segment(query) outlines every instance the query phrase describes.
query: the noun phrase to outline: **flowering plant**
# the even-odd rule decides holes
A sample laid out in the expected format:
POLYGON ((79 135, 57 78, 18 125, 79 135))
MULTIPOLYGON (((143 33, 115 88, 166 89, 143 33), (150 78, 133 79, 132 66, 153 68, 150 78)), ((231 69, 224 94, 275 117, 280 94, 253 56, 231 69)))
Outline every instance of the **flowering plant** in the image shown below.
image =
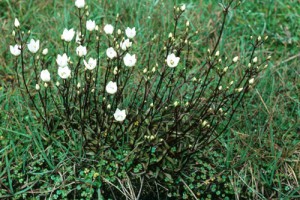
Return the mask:
POLYGON ((228 55, 223 51, 219 50, 219 45, 222 38, 229 9, 236 7, 240 4, 232 0, 227 5, 223 5, 223 19, 221 28, 213 46, 204 53, 197 52, 194 40, 199 37, 199 31, 191 29, 189 21, 185 22, 185 30, 179 29, 178 25, 181 21, 181 16, 187 10, 185 6, 174 7, 174 24, 173 29, 163 41, 158 35, 154 35, 146 44, 139 44, 139 29, 131 24, 127 28, 121 25, 119 16, 117 16, 114 25, 110 24, 101 25, 95 20, 89 18, 88 8, 83 0, 76 0, 75 4, 78 12, 79 26, 62 30, 61 38, 63 46, 55 51, 50 52, 46 45, 41 52, 40 46, 45 45, 36 38, 32 38, 31 34, 23 34, 20 22, 16 18, 14 34, 15 45, 10 47, 11 52, 16 58, 16 72, 20 86, 24 87, 32 105, 37 112, 37 119, 43 123, 49 137, 61 130, 65 131, 65 137, 70 138, 67 145, 82 145, 84 153, 101 159, 112 160, 112 156, 106 153, 108 148, 119 157, 118 163, 127 173, 162 180, 170 175, 177 176, 187 165, 191 157, 205 146, 211 143, 227 130, 233 116, 246 94, 253 88, 257 76, 264 69, 269 58, 260 61, 255 55, 256 50, 268 37, 252 39, 252 48, 250 52, 246 52, 244 57, 228 55), (231 80, 230 74, 242 70, 240 80, 231 80), (32 70, 34 75, 26 73, 27 69, 32 70), (141 169, 136 170, 137 163, 141 165, 141 169), (143 46, 142 50, 136 46, 143 46), (70 137, 71 133, 76 136, 70 137))

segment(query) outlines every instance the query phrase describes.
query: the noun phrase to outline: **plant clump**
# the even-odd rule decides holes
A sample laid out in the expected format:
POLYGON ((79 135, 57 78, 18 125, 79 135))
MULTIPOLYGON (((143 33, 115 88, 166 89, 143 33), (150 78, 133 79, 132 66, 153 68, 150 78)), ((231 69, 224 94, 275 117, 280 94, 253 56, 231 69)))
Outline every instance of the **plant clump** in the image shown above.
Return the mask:
MULTIPOLYGON (((19 20, 15 19, 13 35, 15 43, 10 46, 10 52, 15 58, 15 70, 19 86, 25 89, 23 96, 29 99, 29 106, 36 111, 36 120, 43 124, 44 128, 41 132, 40 142, 50 146, 57 142, 62 144, 64 151, 72 152, 72 161, 78 170, 67 169, 70 177, 80 176, 75 182, 84 182, 88 187, 77 184, 73 192, 68 184, 69 192, 59 189, 44 188, 53 199, 64 198, 81 193, 80 198, 89 199, 101 194, 106 195, 104 191, 113 191, 124 195, 129 199, 139 198, 144 192, 143 188, 148 187, 144 181, 162 188, 168 187, 167 196, 190 200, 193 189, 199 191, 193 194, 200 198, 202 193, 210 191, 212 198, 232 195, 230 186, 223 194, 218 185, 228 181, 227 176, 217 176, 207 163, 199 161, 195 165, 195 155, 199 153, 226 131, 235 113, 245 96, 255 86, 259 73, 267 67, 270 57, 260 58, 256 57, 256 50, 268 39, 260 36, 251 40, 252 49, 243 57, 236 55, 228 55, 225 50, 219 49, 229 11, 239 6, 239 2, 232 0, 222 6, 223 16, 219 33, 212 46, 203 53, 197 51, 198 46, 193 42, 200 36, 198 30, 193 30, 189 21, 185 21, 183 26, 179 26, 182 22, 182 16, 186 9, 185 5, 175 6, 173 11, 174 15, 173 30, 162 40, 160 35, 154 35, 144 44, 139 37, 139 29, 131 24, 124 26, 119 15, 114 21, 102 24, 90 17, 89 9, 84 0, 77 0, 75 4, 77 12, 78 27, 68 27, 63 30, 60 38, 62 46, 50 50, 45 43, 23 27, 19 20), (131 180, 134 186, 130 187, 116 185, 131 180), (241 72, 240 78, 233 81, 231 73, 241 72), (84 162, 75 163, 83 157, 84 162), (95 188, 106 188, 97 192, 95 188), (181 189, 173 185, 181 184, 181 189)), ((44 167, 32 169, 31 173, 45 169, 53 170, 59 155, 53 155, 48 159, 49 153, 41 153, 46 162, 39 163, 44 167)), ((70 180, 61 178, 60 173, 52 173, 50 181, 57 185, 70 180)), ((25 181, 24 176, 20 180, 25 181)))

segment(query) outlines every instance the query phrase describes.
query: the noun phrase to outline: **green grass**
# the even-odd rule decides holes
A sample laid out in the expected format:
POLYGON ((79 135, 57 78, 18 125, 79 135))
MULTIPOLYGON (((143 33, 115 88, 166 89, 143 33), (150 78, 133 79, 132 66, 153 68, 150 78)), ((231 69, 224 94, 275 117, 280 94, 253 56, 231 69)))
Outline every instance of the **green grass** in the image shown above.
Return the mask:
MULTIPOLYGON (((300 6, 299 1, 271 0, 244 1, 238 10, 233 11, 220 45, 220 50, 226 49, 228 54, 238 55, 249 47, 248 41, 250 36, 269 35, 269 40, 256 54, 271 53, 272 57, 270 66, 258 79, 255 87, 239 110, 227 132, 208 149, 218 152, 221 156, 215 166, 215 171, 226 171, 230 178, 230 182, 237 198, 266 199, 274 198, 285 199, 300 198, 300 187, 299 183, 300 173, 299 157, 300 153, 300 69, 299 65, 300 57, 299 51, 300 43, 300 6), (247 191, 246 197, 243 195, 247 191)), ((49 137, 56 142, 56 146, 46 146, 48 140, 44 138, 43 130, 24 101, 18 89, 13 69, 14 62, 9 52, 8 45, 13 43, 11 35, 14 17, 18 17, 23 25, 33 32, 34 36, 42 40, 42 46, 47 46, 49 50, 54 49, 60 44, 58 39, 64 27, 73 27, 72 19, 74 15, 71 2, 67 0, 63 1, 16 1, 5 0, 0 2, 0 23, 2 36, 0 40, 1 44, 0 51, 0 103, 1 107, 0 120, 0 188, 5 188, 16 195, 30 191, 32 187, 39 186, 46 190, 48 185, 30 179, 22 191, 16 191, 12 184, 23 179, 19 184, 23 184, 26 178, 21 172, 34 175, 54 184, 62 184, 58 176, 54 178, 53 171, 60 171, 65 181, 68 175, 78 178, 71 165, 75 161, 80 162, 81 149, 75 143, 70 149, 63 146, 69 141, 60 141, 59 137, 49 137), (32 168, 21 169, 29 163, 32 168), (3 185, 3 179, 8 181, 3 185), (14 163, 23 163, 18 166, 14 163)), ((95 18, 99 24, 112 21, 118 12, 124 24, 129 24, 137 27, 139 36, 144 41, 149 40, 143 35, 160 33, 166 37, 173 25, 169 23, 172 18, 172 1, 123 0, 119 1, 96 0, 90 1, 93 6, 91 12, 91 17, 95 18)), ((210 0, 178 1, 176 3, 187 2, 188 12, 183 16, 189 20, 193 29, 199 29, 202 34, 214 36, 217 30, 213 29, 220 22, 216 20, 220 14, 220 8, 216 1, 210 0)), ((199 38, 198 42, 205 45, 210 43, 199 38)), ((11 194, 2 194, 0 189, 0 198, 11 194)), ((199 51, 206 51, 205 46, 199 51)), ((67 190, 73 187, 64 186, 67 190)), ((239 76, 238 73, 231 76, 239 76)))

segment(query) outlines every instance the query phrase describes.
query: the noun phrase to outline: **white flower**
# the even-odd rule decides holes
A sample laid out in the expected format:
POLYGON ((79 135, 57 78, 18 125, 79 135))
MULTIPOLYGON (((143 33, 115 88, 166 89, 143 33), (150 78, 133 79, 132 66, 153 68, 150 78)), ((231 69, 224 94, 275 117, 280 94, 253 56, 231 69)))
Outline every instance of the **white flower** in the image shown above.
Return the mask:
POLYGON ((106 50, 106 54, 108 58, 112 59, 116 57, 117 57, 117 52, 115 51, 113 47, 111 47, 106 50))
POLYGON ((128 52, 124 57, 123 59, 125 66, 129 67, 133 67, 136 63, 137 61, 135 53, 134 55, 130 55, 128 52))
POLYGON ((86 55, 87 54, 87 50, 85 46, 80 46, 82 45, 78 46, 76 49, 76 52, 79 57, 82 57, 86 55))
POLYGON ((85 61, 87 60, 83 60, 84 64, 87 69, 92 70, 96 67, 97 63, 97 60, 92 58, 89 58, 88 62, 85 61))
POLYGON ((110 94, 115 94, 117 91, 117 83, 115 82, 110 81, 106 86, 106 92, 110 94))
POLYGON ((46 48, 44 49, 43 49, 42 53, 43 55, 47 55, 48 53, 48 49, 46 48))
POLYGON ((83 8, 85 5, 85 0, 76 0, 75 2, 75 6, 78 8, 83 8))
POLYGON ((215 54, 216 58, 217 57, 221 54, 220 53, 218 50, 215 54))
POLYGON ((49 82, 51 80, 49 71, 46 69, 44 70, 42 70, 40 76, 41 80, 45 82, 49 82))
POLYGON ((69 30, 66 29, 65 28, 61 37, 61 39, 67 41, 65 42, 70 42, 73 38, 75 34, 75 32, 73 28, 69 30))
POLYGON ((58 70, 58 75, 63 79, 68 79, 66 78, 70 77, 71 73, 71 71, 69 67, 67 66, 65 67, 59 67, 58 70))
POLYGON ((95 21, 91 20, 88 20, 86 23, 86 27, 88 31, 93 31, 95 29, 96 25, 95 21))
POLYGON ((172 68, 176 67, 178 65, 180 58, 181 57, 176 57, 174 53, 170 54, 167 56, 167 65, 172 68))
POLYGON ((18 19, 16 17, 14 21, 14 25, 17 29, 20 25, 20 23, 18 19))
POLYGON ((16 44, 17 45, 12 46, 11 44, 10 46, 10 50, 11 54, 15 56, 19 56, 21 53, 21 46, 16 44))
POLYGON ((68 58, 65 52, 62 56, 58 54, 57 57, 56 61, 59 66, 59 67, 63 67, 67 66, 68 62, 68 58))
POLYGON ((127 37, 131 39, 135 37, 136 33, 135 27, 131 28, 127 27, 125 31, 127 37))
POLYGON ((39 49, 39 40, 35 41, 34 39, 31 39, 29 44, 27 44, 28 48, 31 53, 36 53, 39 49))
POLYGON ((114 116, 115 120, 120 122, 125 120, 126 116, 126 111, 125 110, 121 110, 117 108, 117 109, 114 114, 114 116))
POLYGON ((107 34, 113 34, 114 28, 111 24, 106 24, 104 27, 104 32, 107 34))
POLYGON ((127 39, 125 40, 120 42, 120 46, 122 50, 126 51, 127 49, 128 48, 132 46, 132 41, 131 43, 129 39, 127 39))
POLYGON ((233 58, 233 62, 237 62, 239 58, 238 56, 237 56, 233 58))

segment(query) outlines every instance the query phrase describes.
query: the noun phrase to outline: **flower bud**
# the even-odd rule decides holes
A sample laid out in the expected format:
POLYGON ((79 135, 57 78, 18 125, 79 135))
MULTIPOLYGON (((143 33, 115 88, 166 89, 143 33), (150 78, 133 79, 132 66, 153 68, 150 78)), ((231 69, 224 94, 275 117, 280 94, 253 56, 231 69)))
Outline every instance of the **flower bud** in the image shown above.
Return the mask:
POLYGON ((47 55, 48 53, 48 49, 46 47, 42 52, 43 55, 47 55))
POLYGON ((249 84, 252 85, 254 82, 254 78, 252 78, 249 80, 249 84))
POLYGON ((184 3, 180 8, 181 11, 185 11, 186 7, 186 5, 184 3))
POLYGON ((37 91, 41 89, 40 88, 39 84, 35 84, 37 85, 35 87, 37 91))
POLYGON ((226 73, 228 69, 228 66, 226 66, 223 70, 224 73, 226 73))
POLYGON ((253 63, 257 63, 258 59, 256 56, 254 59, 253 57, 253 63))
POLYGON ((187 28, 190 24, 190 22, 188 20, 186 23, 187 28))
POLYGON ((258 43, 259 42, 261 41, 261 37, 260 35, 257 39, 258 43))
POLYGON ((174 105, 176 108, 179 104, 179 102, 177 101, 176 102, 175 100, 174 105))
POLYGON ((116 75, 118 74, 118 67, 115 67, 113 72, 115 76, 116 75))
POLYGON ((242 86, 241 88, 236 88, 235 91, 237 92, 241 92, 243 90, 242 86))
POLYGON ((44 86, 46 89, 48 86, 48 85, 45 81, 44 86))
POLYGON ((208 123, 205 119, 202 123, 203 128, 204 127, 208 126, 208 123))
POLYGON ((233 62, 237 63, 236 62, 238 61, 239 57, 237 56, 233 58, 233 62))
POLYGON ((215 54, 216 57, 218 57, 220 53, 218 50, 215 54))
POLYGON ((14 25, 17 29, 20 25, 20 23, 18 19, 16 18, 15 17, 14 25))

